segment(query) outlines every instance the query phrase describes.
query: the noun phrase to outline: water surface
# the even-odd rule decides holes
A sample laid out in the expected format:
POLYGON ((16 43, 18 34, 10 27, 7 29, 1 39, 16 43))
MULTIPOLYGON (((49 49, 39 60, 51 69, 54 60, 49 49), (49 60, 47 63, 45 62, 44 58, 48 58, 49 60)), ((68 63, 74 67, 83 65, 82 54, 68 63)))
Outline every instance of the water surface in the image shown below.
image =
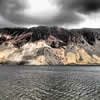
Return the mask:
POLYGON ((20 66, 0 66, 0 100, 100 100, 100 68, 98 67, 62 67, 64 66, 55 67, 51 66, 47 67, 46 66, 44 67, 20 66))

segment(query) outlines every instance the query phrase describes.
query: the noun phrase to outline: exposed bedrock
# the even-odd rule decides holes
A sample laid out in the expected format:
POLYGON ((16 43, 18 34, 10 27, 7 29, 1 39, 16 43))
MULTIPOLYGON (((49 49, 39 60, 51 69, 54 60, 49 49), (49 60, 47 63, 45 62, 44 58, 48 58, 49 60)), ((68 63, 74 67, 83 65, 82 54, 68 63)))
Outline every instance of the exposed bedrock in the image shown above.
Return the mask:
POLYGON ((82 29, 74 29, 70 30, 62 28, 56 27, 40 26, 39 27, 25 28, 4 28, 0 29, 0 44, 4 43, 8 44, 7 43, 11 42, 14 46, 19 47, 28 42, 34 42, 40 40, 45 40, 47 44, 54 48, 56 48, 69 45, 69 44, 73 44, 83 46, 83 45, 94 46, 96 45, 96 42, 100 40, 100 29, 90 29, 86 28, 82 29))

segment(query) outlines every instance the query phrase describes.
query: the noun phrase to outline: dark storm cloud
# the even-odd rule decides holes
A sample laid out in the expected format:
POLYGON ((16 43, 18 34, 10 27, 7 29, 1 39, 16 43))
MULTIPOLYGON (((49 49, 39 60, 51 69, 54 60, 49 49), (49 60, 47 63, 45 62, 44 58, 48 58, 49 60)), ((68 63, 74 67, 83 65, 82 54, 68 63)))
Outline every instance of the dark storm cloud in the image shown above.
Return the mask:
MULTIPOLYGON (((49 19, 43 19, 30 16, 25 16, 24 14, 24 10, 26 6, 25 1, 23 0, 0 0, 0 15, 2 16, 9 21, 13 23, 18 25, 20 24, 24 26, 25 25, 30 25, 34 24, 41 25, 60 25, 67 24, 67 25, 71 24, 75 24, 81 22, 83 20, 77 13, 89 14, 100 10, 100 0, 57 0, 53 1, 53 0, 51 1, 58 6, 58 9, 60 6, 60 13, 56 15, 56 16, 51 19, 47 20, 49 19)), ((48 0, 50 1, 52 0, 48 0)), ((40 16, 41 18, 41 15, 40 16)))
POLYGON ((66 24, 71 23, 69 24, 73 23, 72 24, 81 22, 82 20, 83 19, 76 14, 77 13, 87 15, 92 14, 90 13, 94 14, 92 13, 96 14, 95 13, 100 11, 100 0, 56 0, 57 6, 58 4, 61 8, 61 11, 60 16, 59 14, 55 21, 62 23, 63 22, 64 24, 64 20, 66 24))
POLYGON ((82 13, 86 13, 85 14, 96 12, 100 10, 100 0, 70 0, 68 1, 70 2, 66 2, 69 0, 63 0, 61 1, 62 3, 62 5, 65 9, 67 6, 66 5, 68 4, 68 7, 82 13))

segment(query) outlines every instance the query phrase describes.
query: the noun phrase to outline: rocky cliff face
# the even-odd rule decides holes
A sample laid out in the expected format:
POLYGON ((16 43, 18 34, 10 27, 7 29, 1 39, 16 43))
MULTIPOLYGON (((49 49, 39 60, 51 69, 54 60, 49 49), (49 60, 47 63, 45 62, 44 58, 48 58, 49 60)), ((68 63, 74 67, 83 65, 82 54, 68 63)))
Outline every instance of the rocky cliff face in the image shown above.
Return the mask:
POLYGON ((81 29, 67 30, 62 28, 54 27, 38 26, 40 27, 34 27, 29 29, 25 28, 21 29, 22 28, 14 28, 12 29, 8 28, 0 29, 0 64, 9 64, 28 65, 56 65, 83 64, 100 64, 100 33, 99 29, 81 29))

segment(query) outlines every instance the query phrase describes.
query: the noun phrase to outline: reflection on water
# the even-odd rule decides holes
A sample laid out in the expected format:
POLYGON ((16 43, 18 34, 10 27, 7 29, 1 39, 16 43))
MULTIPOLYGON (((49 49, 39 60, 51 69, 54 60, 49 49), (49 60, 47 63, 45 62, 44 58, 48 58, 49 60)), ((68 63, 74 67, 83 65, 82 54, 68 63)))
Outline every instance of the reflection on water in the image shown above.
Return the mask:
MULTIPOLYGON (((79 72, 78 70, 74 71, 69 68, 65 68, 60 71, 59 68, 53 68, 53 70, 49 69, 43 70, 37 70, 34 68, 26 68, 22 67, 24 68, 11 68, 7 69, 5 68, 1 68, 0 72, 1 71, 5 73, 2 76, 3 77, 4 75, 4 79, 0 81, 0 100, 100 100, 100 73, 98 72, 91 72, 82 70, 82 68, 79 72)), ((1 74, 0 76, 1 77, 1 74)))

